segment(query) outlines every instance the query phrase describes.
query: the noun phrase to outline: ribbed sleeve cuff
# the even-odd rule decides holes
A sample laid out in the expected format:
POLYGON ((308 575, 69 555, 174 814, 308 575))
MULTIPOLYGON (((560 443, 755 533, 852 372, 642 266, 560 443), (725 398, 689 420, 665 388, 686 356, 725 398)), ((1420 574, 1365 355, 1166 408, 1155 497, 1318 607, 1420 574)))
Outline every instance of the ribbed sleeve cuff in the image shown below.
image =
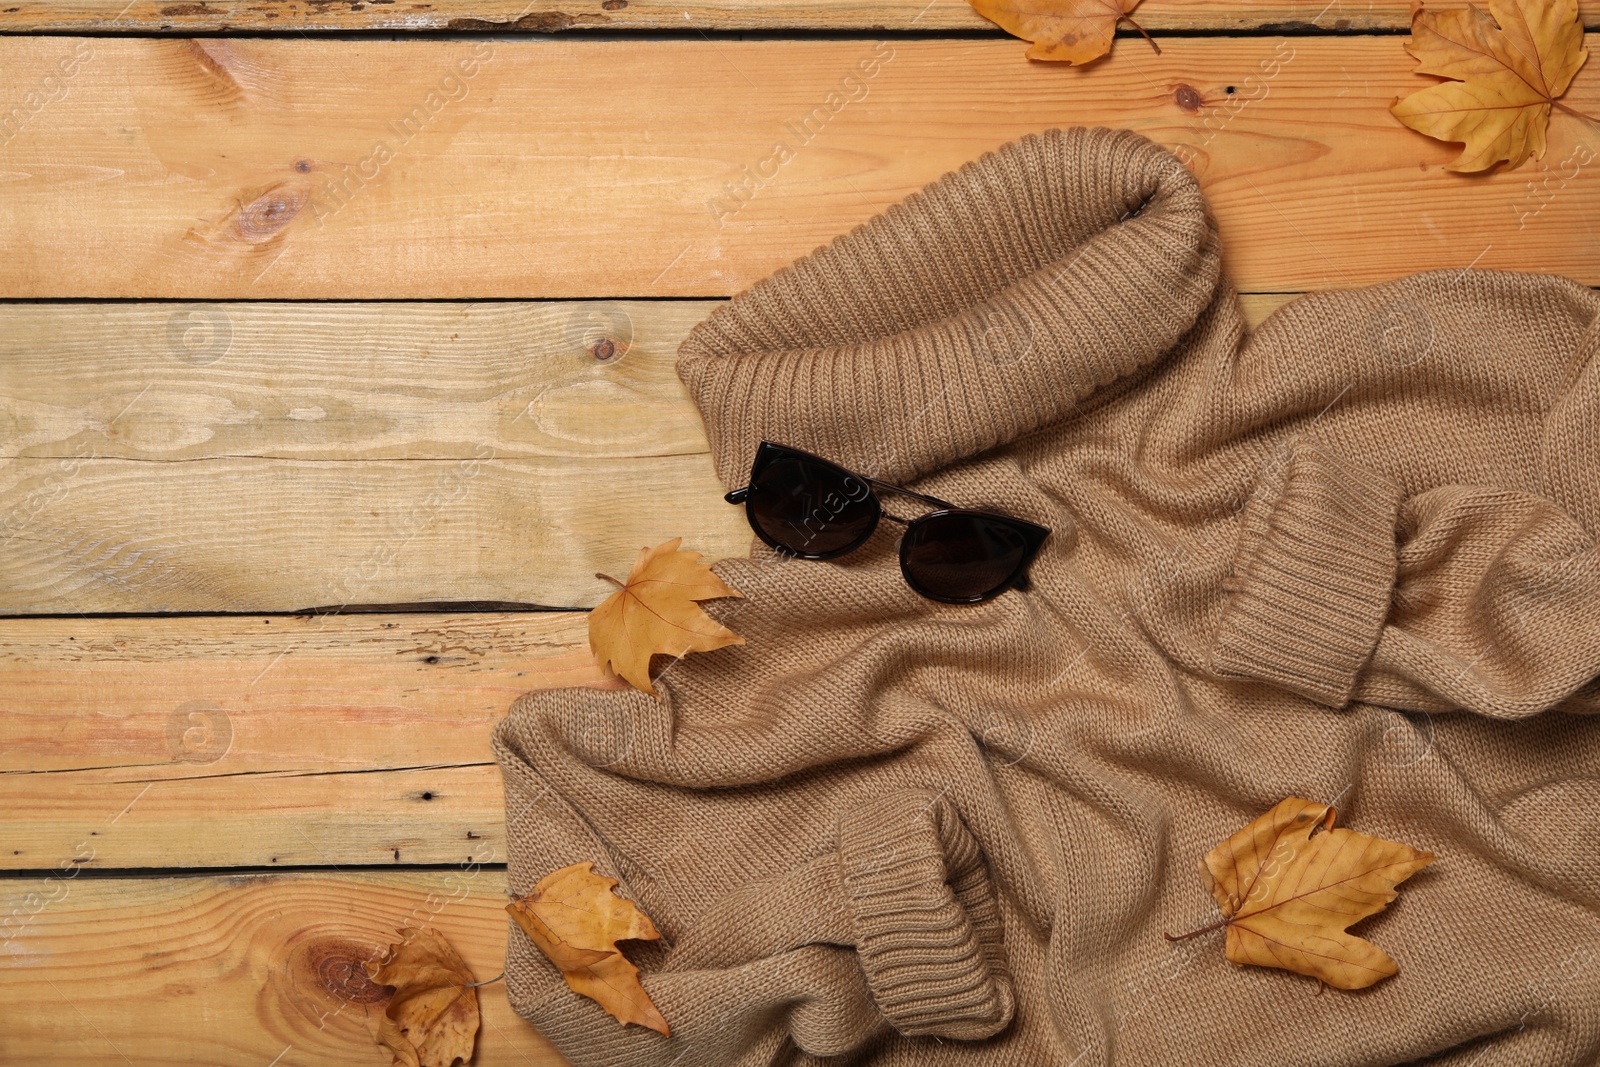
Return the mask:
POLYGON ((1275 466, 1249 499, 1225 608, 1212 650, 1212 668, 1220 675, 1263 680, 1335 708, 1349 703, 1358 675, 1372 655, 1389 611, 1397 564, 1396 521, 1401 498, 1400 489, 1381 475, 1345 462, 1309 442, 1300 442, 1275 466))
POLYGON ((861 963, 878 1009, 903 1034, 977 1040, 995 1034, 1010 1022, 1014 1008, 1013 992, 1002 949, 1000 916, 978 844, 948 803, 931 792, 907 791, 850 811, 840 822, 840 869, 861 963))

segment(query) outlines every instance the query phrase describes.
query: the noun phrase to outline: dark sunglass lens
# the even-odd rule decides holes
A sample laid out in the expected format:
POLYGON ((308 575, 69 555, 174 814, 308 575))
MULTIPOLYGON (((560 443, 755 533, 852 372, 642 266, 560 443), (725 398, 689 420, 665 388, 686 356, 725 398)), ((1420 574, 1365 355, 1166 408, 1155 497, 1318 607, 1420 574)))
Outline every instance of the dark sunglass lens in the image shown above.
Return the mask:
POLYGON ((1027 552, 1027 543, 1018 528, 977 515, 957 512, 930 515, 912 525, 902 541, 901 558, 906 575, 915 586, 935 597, 957 601, 981 600, 999 592, 1016 574, 1027 552))
POLYGON ((872 533, 879 516, 879 506, 868 485, 844 471, 826 464, 785 457, 769 462, 754 479, 747 502, 748 512, 757 529, 780 545, 802 556, 820 557, 841 554, 859 545, 872 533))

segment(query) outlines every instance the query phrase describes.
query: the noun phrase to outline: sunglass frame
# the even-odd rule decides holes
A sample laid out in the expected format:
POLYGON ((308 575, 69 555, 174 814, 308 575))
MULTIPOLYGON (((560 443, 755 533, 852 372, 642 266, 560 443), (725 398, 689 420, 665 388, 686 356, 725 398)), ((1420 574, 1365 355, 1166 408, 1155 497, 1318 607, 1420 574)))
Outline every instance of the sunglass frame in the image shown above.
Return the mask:
POLYGON ((774 550, 798 558, 816 561, 835 560, 861 548, 872 536, 885 516, 906 525, 898 544, 900 568, 907 585, 924 598, 951 604, 972 604, 985 602, 1026 583, 1027 573, 1051 531, 1040 524, 995 512, 960 507, 940 499, 859 474, 830 460, 795 447, 764 440, 759 445, 746 486, 724 495, 729 504, 745 504, 746 520, 758 538, 774 550), (758 521, 748 501, 761 473, 772 463, 782 459, 820 465, 862 484, 873 507, 872 523, 860 537, 845 546, 825 552, 805 552, 775 539, 758 521), (906 561, 911 531, 926 522, 948 515, 968 515, 1011 528, 1023 538, 1024 552, 1016 567, 1001 583, 981 594, 964 597, 947 596, 928 589, 914 577, 906 561), (886 490, 931 504, 936 510, 905 521, 885 512, 877 490, 886 490))

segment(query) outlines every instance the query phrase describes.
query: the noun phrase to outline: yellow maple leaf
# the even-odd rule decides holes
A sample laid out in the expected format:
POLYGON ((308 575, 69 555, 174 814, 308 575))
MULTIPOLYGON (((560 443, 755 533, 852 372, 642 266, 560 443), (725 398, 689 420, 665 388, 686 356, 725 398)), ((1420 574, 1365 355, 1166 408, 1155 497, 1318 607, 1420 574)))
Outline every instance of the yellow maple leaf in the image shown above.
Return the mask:
POLYGON ((618 881, 595 873, 591 862, 582 862, 558 870, 542 878, 531 893, 505 907, 533 943, 559 968, 571 989, 596 1001, 623 1024, 634 1023, 669 1035, 668 1023, 644 992, 638 978, 638 969, 623 956, 616 942, 630 939, 655 940, 661 936, 651 921, 634 903, 612 892, 618 881))
POLYGON ((1464 143, 1464 151, 1447 169, 1466 172, 1482 171, 1504 160, 1513 168, 1545 154, 1547 125, 1553 107, 1579 114, 1558 101, 1587 59, 1576 0, 1489 0, 1488 12, 1472 7, 1430 12, 1419 5, 1413 9, 1412 37, 1405 47, 1418 61, 1416 72, 1452 79, 1423 89, 1394 104, 1390 110, 1406 125, 1434 139, 1464 143))
POLYGON ((1165 935, 1174 941, 1226 927, 1225 956, 1233 963, 1286 969, 1315 978, 1339 989, 1362 989, 1398 972, 1394 961, 1374 945, 1345 931, 1354 923, 1380 911, 1398 895, 1396 886, 1436 858, 1406 845, 1336 827, 1333 807, 1291 796, 1213 849, 1200 863, 1201 876, 1225 915, 1221 921, 1185 935, 1165 935))
POLYGON ((374 1020, 369 1013, 369 1025, 374 1028, 374 1039, 392 1053, 394 1067, 449 1067, 458 1061, 470 1063, 481 1018, 473 976, 467 964, 444 938, 429 929, 403 928, 396 931, 403 940, 389 947, 381 961, 367 966, 369 977, 378 984, 395 988, 386 1007, 374 1020))
POLYGON ((589 614, 589 642, 601 666, 618 674, 636 688, 659 697, 649 677, 650 658, 657 653, 676 657, 743 643, 743 639, 707 615, 696 601, 743 595, 726 584, 700 560, 698 552, 680 551, 681 537, 641 551, 625 584, 607 575, 596 575, 621 587, 589 614))
POLYGON ((1141 0, 968 0, 976 11, 1014 36, 1033 42, 1026 56, 1031 59, 1083 64, 1105 55, 1111 47, 1117 25, 1124 22, 1140 32, 1159 54, 1160 48, 1130 16, 1141 0))

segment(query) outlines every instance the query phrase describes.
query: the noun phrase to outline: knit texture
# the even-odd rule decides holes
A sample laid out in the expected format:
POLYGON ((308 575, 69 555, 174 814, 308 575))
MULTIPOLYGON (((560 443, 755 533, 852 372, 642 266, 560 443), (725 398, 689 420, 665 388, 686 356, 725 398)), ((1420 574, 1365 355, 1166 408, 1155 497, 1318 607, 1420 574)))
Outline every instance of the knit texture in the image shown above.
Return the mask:
POLYGON ((1247 336, 1198 184, 1173 156, 1133 133, 1079 129, 1030 136, 979 159, 719 307, 683 344, 678 369, 704 416, 717 474, 730 489, 744 484, 758 441, 770 438, 964 505, 1006 512, 1052 528, 1026 588, 971 607, 917 597, 897 569, 898 525, 885 523, 857 553, 829 563, 786 560, 753 539, 752 555, 714 566, 746 598, 707 605, 747 642, 670 664, 657 682, 663 696, 572 688, 524 695, 494 734, 506 786, 511 888, 521 894, 552 869, 590 859, 655 920, 663 940, 627 947, 673 1036, 617 1025, 511 928, 506 981, 513 1006, 577 1065, 1289 1065, 1578 1065, 1600 1063, 1600 477, 1600 296, 1562 278, 1466 270, 1298 298, 1247 336), (1362 993, 1317 992, 1309 978, 1225 962, 1220 931, 1175 944, 1164 939, 1219 917, 1195 867, 1213 845, 1290 794, 1337 804, 1344 824, 1436 853, 1387 910, 1355 927, 1399 961, 1399 974, 1362 993))

